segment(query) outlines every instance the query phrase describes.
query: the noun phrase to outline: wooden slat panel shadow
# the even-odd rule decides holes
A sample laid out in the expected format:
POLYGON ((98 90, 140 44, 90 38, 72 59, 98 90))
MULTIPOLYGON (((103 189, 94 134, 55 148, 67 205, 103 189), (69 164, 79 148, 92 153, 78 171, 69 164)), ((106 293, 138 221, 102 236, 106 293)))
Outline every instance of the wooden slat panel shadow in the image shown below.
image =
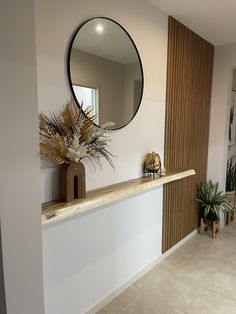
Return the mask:
POLYGON ((167 170, 188 169, 195 169, 197 175, 182 180, 167 184, 164 187, 163 233, 163 239, 162 252, 166 251, 194 230, 198 225, 198 213, 196 201, 196 188, 197 184, 206 179, 209 127, 211 93, 214 47, 206 41, 179 22, 173 18, 169 16, 167 80, 166 109, 165 135, 164 164, 167 170))

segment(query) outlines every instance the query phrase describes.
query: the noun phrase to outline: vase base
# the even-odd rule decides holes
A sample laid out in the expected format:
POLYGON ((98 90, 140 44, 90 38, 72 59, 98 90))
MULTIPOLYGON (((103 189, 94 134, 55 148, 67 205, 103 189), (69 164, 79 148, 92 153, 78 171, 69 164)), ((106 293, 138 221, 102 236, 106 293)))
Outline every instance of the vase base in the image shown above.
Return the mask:
POLYGON ((73 201, 74 199, 78 199, 85 198, 86 196, 85 174, 85 168, 82 162, 74 162, 70 164, 63 164, 61 168, 61 197, 62 201, 67 202, 73 201))

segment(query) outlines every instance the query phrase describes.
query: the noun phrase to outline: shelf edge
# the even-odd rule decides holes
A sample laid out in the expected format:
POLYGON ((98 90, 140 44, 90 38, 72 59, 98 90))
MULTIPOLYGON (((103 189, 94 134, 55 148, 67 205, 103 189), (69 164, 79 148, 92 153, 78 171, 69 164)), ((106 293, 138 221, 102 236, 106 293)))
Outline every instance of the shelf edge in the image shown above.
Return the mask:
MULTIPOLYGON (((78 217, 85 214, 91 213, 100 207, 109 205, 116 202, 148 191, 158 187, 164 184, 185 178, 196 174, 194 169, 185 170, 177 172, 163 176, 159 178, 151 179, 139 178, 135 180, 128 181, 118 184, 117 189, 115 184, 113 190, 109 191, 109 187, 113 187, 108 185, 108 191, 102 194, 89 198, 77 203, 78 204, 65 203, 65 205, 59 208, 55 208, 55 204, 50 211, 50 206, 47 207, 46 213, 42 213, 42 225, 47 226, 66 219, 71 218, 75 216, 78 217)), ((101 189, 106 191, 105 188, 101 189)))

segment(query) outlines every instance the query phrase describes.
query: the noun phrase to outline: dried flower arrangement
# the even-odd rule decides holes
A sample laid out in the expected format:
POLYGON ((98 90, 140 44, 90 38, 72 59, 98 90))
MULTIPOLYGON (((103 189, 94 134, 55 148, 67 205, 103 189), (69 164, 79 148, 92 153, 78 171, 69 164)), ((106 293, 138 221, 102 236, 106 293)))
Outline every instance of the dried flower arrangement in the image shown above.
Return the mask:
POLYGON ((40 128, 40 153, 54 161, 58 164, 70 164, 73 162, 78 162, 87 157, 93 164, 93 157, 100 165, 100 158, 104 157, 114 169, 114 166, 111 158, 113 155, 108 150, 108 143, 110 140, 110 130, 108 129, 111 125, 111 122, 99 127, 94 124, 95 116, 91 116, 91 111, 87 110, 83 110, 83 104, 79 108, 72 98, 64 106, 63 110, 57 115, 52 112, 49 117, 42 113, 39 114, 40 128))

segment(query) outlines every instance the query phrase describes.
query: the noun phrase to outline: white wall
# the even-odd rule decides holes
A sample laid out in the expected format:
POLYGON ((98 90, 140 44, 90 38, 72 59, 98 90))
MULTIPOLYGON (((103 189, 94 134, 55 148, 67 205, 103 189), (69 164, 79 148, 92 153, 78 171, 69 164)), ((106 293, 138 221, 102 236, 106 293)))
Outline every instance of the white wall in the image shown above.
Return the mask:
POLYGON ((236 44, 231 44, 229 45, 219 46, 215 48, 213 75, 211 110, 210 123, 209 145, 208 158, 208 174, 207 172, 208 179, 211 179, 216 182, 219 181, 219 188, 224 191, 225 189, 226 171, 228 148, 228 136, 229 116, 230 102, 231 98, 232 80, 233 68, 236 67, 236 44))
MULTIPOLYGON (((2 238, 3 261, 7 307, 7 314, 44 314, 43 291, 42 243, 40 192, 40 173, 38 153, 38 117, 37 94, 35 36, 34 0, 26 0, 18 2, 11 0, 2 0, 0 6, 0 27, 1 31, 0 70, 1 101, 0 112, 0 141, 1 145, 0 182, 0 215, 2 238)), ((4 309, 0 308, 1 314, 4 309)))
POLYGON ((138 62, 135 63, 125 64, 125 85, 124 106, 124 119, 128 117, 130 117, 128 121, 132 118, 134 113, 136 110, 137 106, 134 102, 135 98, 134 93, 134 81, 137 80, 141 80, 142 78, 141 70, 138 62))
MULTIPOLYGON (((236 152, 236 69, 234 69, 232 74, 232 90, 231 95, 230 102, 229 106, 231 107, 233 103, 234 105, 234 115, 233 122, 231 126, 231 134, 232 134, 234 139, 232 145, 229 145, 228 148, 228 154, 227 158, 228 160, 233 157, 235 158, 236 152)), ((228 119, 228 125, 229 123, 229 117, 228 119)), ((234 159, 234 163, 235 161, 234 159)))
MULTIPOLYGON (((102 165, 102 169, 97 168, 96 173, 90 165, 86 165, 87 183, 87 190, 130 179, 140 176, 141 172, 141 159, 145 153, 154 150, 158 152, 163 158, 165 95, 167 51, 167 17, 160 13, 155 8, 141 0, 120 1, 116 3, 105 0, 100 1, 98 6, 95 0, 84 1, 80 0, 58 1, 50 1, 42 0, 36 2, 37 67, 38 83, 39 108, 44 112, 62 105, 69 96, 69 90, 66 73, 66 59, 69 40, 75 28, 85 20, 94 16, 107 16, 122 24, 133 38, 141 55, 144 71, 144 92, 142 104, 136 116, 128 126, 112 133, 111 152, 115 155, 114 162, 116 169, 115 173, 105 160, 102 165)), ((46 190, 47 196, 42 192, 42 201, 51 200, 51 177, 45 169, 42 173, 42 191, 46 190), (45 178, 49 184, 45 186, 45 178)))
MULTIPOLYGON (((232 84, 233 70, 236 66, 236 43, 234 44, 226 45, 215 47, 213 74, 212 97, 211 106, 209 141, 208 156, 208 163, 207 178, 213 180, 213 182, 219 182, 219 189, 225 192, 226 173, 228 150, 228 136, 229 118, 232 84)), ((221 218, 221 227, 224 227, 224 216, 222 213, 221 218)))
MULTIPOLYGON (((114 159, 115 173, 105 161, 101 169, 93 170, 86 164, 87 184, 87 190, 134 178, 141 176, 141 163, 143 155, 151 151, 156 151, 163 157, 164 144, 165 98, 167 55, 167 16, 142 0, 124 0, 116 1, 102 0, 98 3, 94 0, 69 0, 65 1, 51 0, 37 0, 36 5, 37 64, 38 76, 39 106, 42 111, 47 112, 49 107, 54 108, 62 104, 69 95, 69 91, 66 74, 66 53, 70 37, 76 27, 87 19, 96 16, 106 16, 112 18, 125 27, 134 40, 141 56, 144 72, 144 93, 141 106, 137 114, 130 124, 123 129, 112 132, 111 152, 118 157, 114 159)), ((161 255, 162 187, 153 191, 117 203, 87 216, 62 222, 43 231, 43 237, 45 300, 46 314, 78 314, 96 303, 150 263, 161 255)), ((53 176, 57 177, 57 172, 42 170, 42 201, 48 200, 53 197, 53 176)))

